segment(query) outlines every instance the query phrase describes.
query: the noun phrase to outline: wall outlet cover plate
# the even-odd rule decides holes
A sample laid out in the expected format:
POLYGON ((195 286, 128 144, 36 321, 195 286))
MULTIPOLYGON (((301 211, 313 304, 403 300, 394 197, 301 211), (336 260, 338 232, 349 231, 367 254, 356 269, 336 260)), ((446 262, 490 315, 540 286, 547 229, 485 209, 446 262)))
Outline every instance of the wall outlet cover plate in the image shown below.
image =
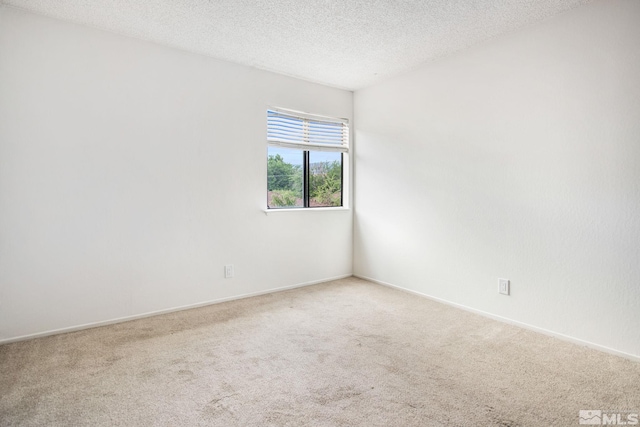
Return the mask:
POLYGON ((510 283, 508 279, 501 279, 500 277, 499 282, 499 293, 502 294, 506 295, 510 295, 510 283))

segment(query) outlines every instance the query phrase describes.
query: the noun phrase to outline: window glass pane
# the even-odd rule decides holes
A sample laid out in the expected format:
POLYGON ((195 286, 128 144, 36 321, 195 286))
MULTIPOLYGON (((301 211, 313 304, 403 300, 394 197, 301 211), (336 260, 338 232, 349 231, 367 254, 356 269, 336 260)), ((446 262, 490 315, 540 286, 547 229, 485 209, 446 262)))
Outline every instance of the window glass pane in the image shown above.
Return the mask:
POLYGON ((303 196, 303 150, 274 147, 268 147, 268 208, 304 207, 303 196))
POLYGON ((329 152, 309 151, 309 203, 310 207, 319 207, 342 206, 342 153, 329 152))

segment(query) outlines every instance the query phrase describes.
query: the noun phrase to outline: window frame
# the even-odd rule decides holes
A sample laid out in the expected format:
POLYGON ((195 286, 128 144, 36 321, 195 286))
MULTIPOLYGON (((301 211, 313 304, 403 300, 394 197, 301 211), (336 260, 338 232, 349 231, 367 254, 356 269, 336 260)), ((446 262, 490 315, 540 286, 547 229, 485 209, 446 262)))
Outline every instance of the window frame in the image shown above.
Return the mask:
MULTIPOLYGON (((303 157, 302 169, 302 206, 291 206, 275 207, 269 206, 269 192, 267 189, 266 212, 293 211, 338 210, 349 210, 345 203, 345 162, 348 162, 350 132, 349 119, 329 117, 276 107, 267 107, 267 154, 270 147, 275 147, 300 150, 303 157), (336 206, 311 206, 310 184, 311 178, 310 158, 312 152, 327 152, 340 153, 340 204, 336 206), (271 136, 276 128, 271 126, 272 113, 277 117, 288 117, 294 120, 302 120, 303 140, 298 140, 287 135, 282 139, 271 136), (321 133, 315 134, 309 131, 310 123, 321 126, 326 123, 330 126, 329 131, 334 136, 329 143, 312 143, 315 138, 324 138, 321 133), (338 144, 335 136, 339 131, 331 126, 340 125, 340 136, 338 144)), ((267 182, 269 177, 267 172, 267 182)), ((295 135, 299 136, 300 132, 295 135)))

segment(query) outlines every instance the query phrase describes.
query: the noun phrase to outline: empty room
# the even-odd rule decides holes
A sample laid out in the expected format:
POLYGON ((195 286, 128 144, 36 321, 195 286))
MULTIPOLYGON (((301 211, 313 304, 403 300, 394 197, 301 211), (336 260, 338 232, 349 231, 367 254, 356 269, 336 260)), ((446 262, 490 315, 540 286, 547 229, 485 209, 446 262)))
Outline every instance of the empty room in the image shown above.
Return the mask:
POLYGON ((161 0, 0 0, 0 426, 493 426, 640 425, 640 0, 341 0, 303 1, 161 0))

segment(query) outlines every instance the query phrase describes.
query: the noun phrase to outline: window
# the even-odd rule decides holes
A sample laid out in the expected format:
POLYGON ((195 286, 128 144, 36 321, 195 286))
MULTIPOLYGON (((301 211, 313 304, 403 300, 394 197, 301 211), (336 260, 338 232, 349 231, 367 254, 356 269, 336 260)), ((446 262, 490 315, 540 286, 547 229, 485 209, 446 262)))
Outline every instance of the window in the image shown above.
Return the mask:
POLYGON ((348 152, 348 121, 344 119, 336 119, 279 109, 268 109, 267 114, 267 142, 268 146, 267 167, 267 205, 269 209, 286 208, 310 208, 343 206, 343 175, 345 158, 348 152))

